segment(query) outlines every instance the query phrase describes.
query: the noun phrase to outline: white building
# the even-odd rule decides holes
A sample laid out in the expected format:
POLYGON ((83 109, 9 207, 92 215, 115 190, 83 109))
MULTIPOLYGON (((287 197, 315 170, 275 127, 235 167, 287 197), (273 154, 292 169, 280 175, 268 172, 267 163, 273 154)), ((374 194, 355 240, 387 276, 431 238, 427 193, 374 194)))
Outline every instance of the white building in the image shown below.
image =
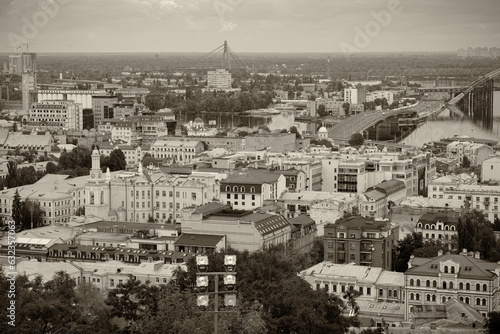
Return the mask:
POLYGON ((232 80, 231 75, 231 73, 224 69, 218 69, 214 71, 208 71, 207 74, 207 88, 209 89, 222 90, 231 89, 232 80))
POLYGON ((376 100, 376 99, 380 99, 381 100, 385 98, 390 106, 394 101, 394 92, 392 91, 372 91, 374 92, 367 93, 366 96, 366 102, 372 102, 376 100))
POLYGON ((47 130, 57 130, 76 131, 83 130, 83 118, 82 105, 74 101, 66 100, 47 100, 40 102, 36 102, 31 105, 27 122, 26 127, 30 129, 47 130))
POLYGON ((52 90, 38 90, 37 95, 38 101, 53 100, 71 100, 75 102, 81 104, 83 109, 92 108, 92 96, 103 95, 108 95, 104 90, 86 90, 82 91, 74 90, 66 90, 54 89, 52 90))
POLYGON ((366 101, 366 87, 362 86, 358 86, 354 88, 345 88, 344 91, 344 101, 350 104, 364 104, 362 103, 366 101))
POLYGON ((494 181, 500 181, 500 156, 494 156, 483 161, 482 166, 481 179, 483 182, 494 181))
POLYGON ((165 159, 165 158, 174 160, 180 163, 188 163, 204 151, 204 145, 199 141, 178 141, 158 140, 153 143, 150 149, 150 151, 153 157, 159 159, 165 159))
POLYGON ((468 158, 470 162, 471 166, 478 166, 483 164, 481 163, 494 153, 493 148, 485 144, 476 143, 470 142, 465 142, 455 141, 447 145, 447 154, 448 158, 453 159, 457 159, 462 164, 464 156, 468 158))

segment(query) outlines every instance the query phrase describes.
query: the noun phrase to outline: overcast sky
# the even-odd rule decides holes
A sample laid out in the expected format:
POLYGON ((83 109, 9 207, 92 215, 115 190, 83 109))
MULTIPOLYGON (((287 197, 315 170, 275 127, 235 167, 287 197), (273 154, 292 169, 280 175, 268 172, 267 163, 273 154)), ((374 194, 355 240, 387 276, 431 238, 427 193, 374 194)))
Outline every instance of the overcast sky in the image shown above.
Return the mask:
POLYGON ((31 50, 38 52, 184 52, 188 51, 209 52, 227 40, 235 52, 319 52, 326 53, 341 52, 343 48, 365 52, 420 51, 454 51, 458 48, 472 46, 500 47, 500 0, 400 0, 390 18, 385 15, 383 25, 376 23, 373 12, 387 11, 394 0, 42 0, 0 0, 0 52, 13 52, 12 44, 28 41, 31 50), (42 8, 45 2, 49 8, 54 8, 54 1, 60 5, 47 21, 42 8), (367 40, 359 36, 359 31, 365 32, 367 27, 372 29, 367 40), (30 30, 29 25, 38 22, 37 31, 30 30))

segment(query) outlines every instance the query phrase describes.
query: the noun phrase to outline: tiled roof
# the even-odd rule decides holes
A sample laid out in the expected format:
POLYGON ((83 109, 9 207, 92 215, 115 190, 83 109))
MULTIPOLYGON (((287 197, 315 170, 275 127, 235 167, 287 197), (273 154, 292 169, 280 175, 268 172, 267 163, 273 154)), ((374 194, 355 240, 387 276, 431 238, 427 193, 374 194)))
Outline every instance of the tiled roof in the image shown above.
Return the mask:
POLYGON ((393 180, 387 180, 380 183, 373 187, 374 188, 383 191, 386 195, 390 195, 402 190, 406 189, 405 183, 403 181, 395 179, 391 179, 393 180))
POLYGON ((277 182, 277 181, 281 175, 279 172, 275 172, 266 170, 257 170, 253 169, 241 174, 231 176, 226 179, 221 181, 221 184, 232 184, 236 183, 247 184, 260 184, 277 182))
POLYGON ((315 221, 308 216, 306 215, 300 215, 294 218, 290 219, 289 218, 289 222, 294 225, 299 225, 304 227, 307 226, 314 225, 315 223, 315 221))
POLYGON ((458 278, 467 279, 481 279, 488 280, 497 275, 494 272, 496 268, 500 268, 499 264, 477 259, 471 256, 456 254, 444 254, 444 255, 433 258, 424 259, 415 257, 410 260, 412 268, 408 269, 405 274, 418 275, 435 276, 439 275, 440 262, 450 260, 454 262, 459 263, 460 267, 458 273, 458 278))
POLYGON ((290 226, 289 222, 281 215, 261 214, 254 214, 259 215, 266 216, 265 218, 255 223, 255 227, 261 235, 265 235, 285 228, 290 226))
POLYGON ((418 222, 423 223, 427 222, 431 223, 435 223, 439 220, 440 220, 445 224, 457 225, 458 223, 458 219, 452 215, 442 212, 429 212, 425 214, 418 220, 418 222))
POLYGON ((216 235, 198 234, 193 234, 183 233, 175 243, 175 245, 191 246, 208 247, 215 247, 225 236, 216 235))

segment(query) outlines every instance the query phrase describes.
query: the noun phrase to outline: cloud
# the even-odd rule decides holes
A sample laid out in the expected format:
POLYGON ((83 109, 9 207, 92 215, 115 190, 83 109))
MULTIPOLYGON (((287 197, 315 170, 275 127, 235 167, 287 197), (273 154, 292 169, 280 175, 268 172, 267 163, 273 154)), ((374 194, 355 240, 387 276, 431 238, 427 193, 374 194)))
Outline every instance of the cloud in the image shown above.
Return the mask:
POLYGON ((222 27, 220 31, 222 32, 226 32, 235 30, 237 26, 238 25, 229 21, 222 21, 222 27))

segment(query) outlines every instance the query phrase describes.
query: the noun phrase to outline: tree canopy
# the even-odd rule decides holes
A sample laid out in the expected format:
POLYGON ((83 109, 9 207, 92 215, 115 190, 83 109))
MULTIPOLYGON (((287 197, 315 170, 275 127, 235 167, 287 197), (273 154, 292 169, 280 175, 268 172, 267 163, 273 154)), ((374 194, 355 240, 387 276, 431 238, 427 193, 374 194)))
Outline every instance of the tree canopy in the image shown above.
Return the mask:
POLYGON ((364 144, 364 140, 363 136, 359 133, 355 133, 353 134, 352 134, 348 142, 350 146, 358 147, 364 144))

